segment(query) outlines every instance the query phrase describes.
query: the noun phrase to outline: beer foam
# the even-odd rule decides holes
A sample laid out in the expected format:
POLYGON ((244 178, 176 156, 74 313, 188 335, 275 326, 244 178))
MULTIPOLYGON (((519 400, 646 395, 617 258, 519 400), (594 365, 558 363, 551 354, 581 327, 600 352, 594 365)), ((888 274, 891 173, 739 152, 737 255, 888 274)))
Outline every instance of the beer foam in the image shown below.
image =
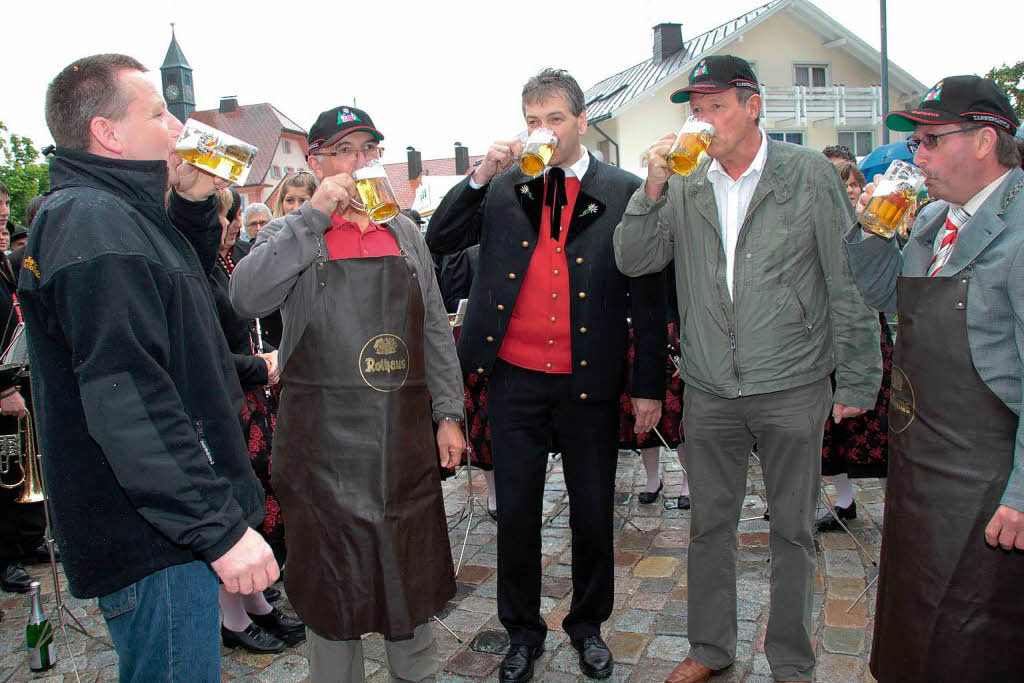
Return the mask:
POLYGON ((352 175, 355 180, 360 180, 374 178, 386 178, 387 176, 385 169, 379 164, 374 164, 356 170, 352 175))

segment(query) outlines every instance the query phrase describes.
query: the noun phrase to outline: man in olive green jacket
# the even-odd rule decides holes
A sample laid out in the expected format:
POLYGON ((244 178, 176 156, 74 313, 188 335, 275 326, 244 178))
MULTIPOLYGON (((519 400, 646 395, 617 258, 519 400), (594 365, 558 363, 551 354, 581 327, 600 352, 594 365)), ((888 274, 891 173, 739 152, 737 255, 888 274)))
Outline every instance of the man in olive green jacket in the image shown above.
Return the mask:
POLYGON ((675 135, 667 135, 651 146, 647 183, 633 195, 614 237, 617 265, 628 277, 659 271, 674 259, 679 307, 683 378, 685 385, 683 420, 692 490, 692 520, 688 562, 690 655, 671 675, 668 681, 701 681, 733 662, 736 646, 736 529, 744 496, 748 454, 757 441, 771 514, 772 598, 764 650, 778 680, 811 680, 815 661, 811 638, 812 583, 816 565, 812 529, 820 471, 820 451, 825 420, 851 418, 874 406, 882 377, 877 316, 866 307, 846 265, 841 236, 856 221, 840 180, 830 161, 809 149, 768 139, 758 127, 761 100, 754 75, 745 61, 728 55, 704 58, 692 71, 689 85, 672 95, 673 102, 690 102, 692 114, 716 127, 707 155, 690 176, 673 176, 665 161, 675 135), (834 395, 829 376, 835 370, 834 395))

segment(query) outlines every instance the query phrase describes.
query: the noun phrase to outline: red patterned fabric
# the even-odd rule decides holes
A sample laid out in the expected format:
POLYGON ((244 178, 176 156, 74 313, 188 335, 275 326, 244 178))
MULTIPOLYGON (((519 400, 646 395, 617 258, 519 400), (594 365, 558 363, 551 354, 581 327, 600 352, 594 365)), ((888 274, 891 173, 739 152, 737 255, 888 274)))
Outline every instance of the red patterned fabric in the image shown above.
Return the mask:
MULTIPOLYGON (((670 447, 674 448, 684 441, 683 431, 681 423, 683 385, 680 378, 672 376, 676 369, 668 354, 678 357, 680 353, 679 331, 678 322, 667 325, 666 366, 666 392, 662 407, 661 419, 655 427, 670 447)), ((619 448, 636 450, 663 445, 653 430, 643 434, 635 434, 633 430, 635 423, 630 396, 634 357, 633 342, 634 332, 631 326, 629 332, 628 360, 629 368, 626 387, 620 398, 620 415, 619 448)))
POLYGON ((860 417, 842 420, 837 426, 830 417, 826 421, 822 451, 822 476, 829 476, 845 473, 852 478, 874 478, 887 476, 888 454, 888 416, 893 348, 893 341, 884 316, 880 316, 881 322, 880 341, 883 366, 882 382, 875 407, 860 417))
POLYGON ((272 482, 273 471, 271 449, 280 392, 280 383, 271 388, 270 397, 266 395, 262 386, 252 388, 246 391, 240 417, 244 437, 247 441, 248 449, 253 469, 265 492, 266 502, 266 514, 263 524, 259 530, 271 544, 277 541, 283 542, 284 535, 283 520, 272 482))

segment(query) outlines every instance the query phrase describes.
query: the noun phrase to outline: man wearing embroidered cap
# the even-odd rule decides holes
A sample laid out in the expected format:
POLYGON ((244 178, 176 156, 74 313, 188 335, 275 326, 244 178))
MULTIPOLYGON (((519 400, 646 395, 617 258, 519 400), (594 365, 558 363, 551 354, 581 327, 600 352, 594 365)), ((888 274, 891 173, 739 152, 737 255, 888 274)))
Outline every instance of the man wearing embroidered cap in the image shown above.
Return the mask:
POLYGON ((1021 419, 1024 337, 1024 176, 1014 136, 1020 124, 1005 94, 990 80, 970 75, 947 77, 930 89, 917 108, 887 114, 888 128, 911 133, 907 143, 924 174, 932 202, 920 212, 905 248, 854 226, 845 237, 850 266, 870 306, 897 314, 900 324, 894 356, 890 417, 890 459, 871 670, 881 682, 921 680, 994 681, 1020 680, 1024 673, 1024 498, 1024 423, 1021 419))
POLYGON ((685 385, 683 425, 687 440, 692 517, 688 565, 688 618, 689 656, 669 676, 670 683, 695 683, 732 664, 736 650, 736 530, 744 494, 749 452, 757 440, 771 516, 771 608, 764 649, 773 674, 779 680, 811 680, 815 664, 811 620, 815 551, 812 530, 820 469, 820 451, 825 421, 856 416, 875 404, 881 377, 877 317, 865 306, 846 266, 840 237, 855 218, 834 165, 816 151, 766 138, 758 125, 761 99, 754 74, 744 59, 714 55, 698 62, 687 84, 671 96, 673 102, 689 102, 693 115, 715 126, 707 156, 689 176, 673 176, 665 161, 675 136, 669 133, 651 146, 647 183, 633 195, 614 236, 618 267, 628 276, 656 271, 674 260, 681 325, 682 374, 685 385), (835 391, 828 376, 835 370, 835 391))
POLYGON ((438 448, 443 467, 455 466, 463 452, 463 389, 454 342, 428 251, 417 225, 402 214, 378 226, 353 202, 356 192, 352 172, 380 159, 382 135, 364 110, 342 106, 323 112, 309 131, 308 163, 320 182, 311 199, 294 212, 269 222, 259 233, 249 255, 238 264, 231 279, 231 302, 243 316, 260 317, 280 308, 285 326, 279 352, 283 386, 274 443, 274 482, 288 530, 286 587, 291 603, 306 624, 312 682, 364 680, 361 634, 382 632, 392 680, 433 680, 440 662, 430 620, 456 592, 439 477, 438 448), (431 413, 438 424, 436 448, 431 431, 431 413))

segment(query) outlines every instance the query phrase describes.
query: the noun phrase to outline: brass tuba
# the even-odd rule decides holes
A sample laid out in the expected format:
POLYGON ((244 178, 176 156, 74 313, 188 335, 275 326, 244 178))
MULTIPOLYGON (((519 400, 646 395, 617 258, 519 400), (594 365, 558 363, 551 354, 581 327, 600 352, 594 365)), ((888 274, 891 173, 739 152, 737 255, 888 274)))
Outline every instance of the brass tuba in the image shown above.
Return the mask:
POLYGON ((26 411, 26 415, 19 419, 18 434, 0 436, 0 487, 11 490, 23 485, 23 491, 15 502, 20 503, 38 503, 44 500, 38 452, 31 414, 26 411), (21 473, 20 479, 13 483, 4 482, 1 476, 10 474, 14 466, 11 461, 15 461, 21 473))

